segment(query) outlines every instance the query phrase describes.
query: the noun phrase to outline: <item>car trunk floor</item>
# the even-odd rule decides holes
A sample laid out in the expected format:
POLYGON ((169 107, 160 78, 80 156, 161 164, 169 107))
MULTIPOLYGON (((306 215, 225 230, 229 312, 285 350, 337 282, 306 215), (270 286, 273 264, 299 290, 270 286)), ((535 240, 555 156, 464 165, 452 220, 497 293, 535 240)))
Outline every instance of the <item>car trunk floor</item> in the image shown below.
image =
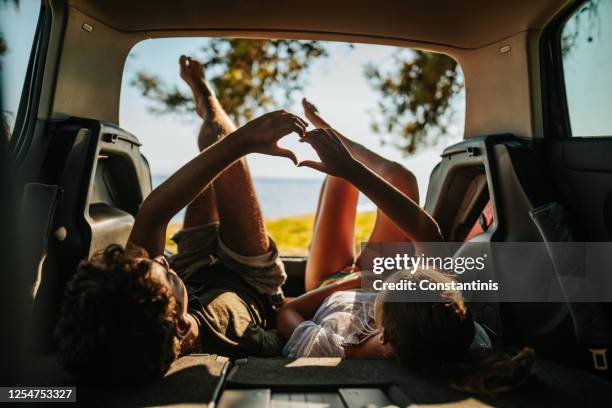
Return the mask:
POLYGON ((228 375, 223 393, 217 405, 219 408, 238 407, 340 407, 387 406, 393 404, 400 406, 418 405, 437 406, 499 406, 503 407, 550 406, 602 406, 612 402, 612 388, 609 382, 589 374, 563 367, 548 361, 538 361, 526 383, 521 389, 493 397, 472 394, 451 389, 445 382, 405 368, 395 361, 377 360, 345 360, 334 358, 301 358, 297 359, 261 358, 250 358, 236 361, 228 375))
POLYGON ((194 355, 183 356, 176 360, 163 378, 157 381, 139 387, 111 388, 93 386, 77 385, 77 400, 79 406, 98 407, 142 407, 163 406, 167 407, 178 406, 182 408, 193 407, 207 407, 217 399, 223 377, 230 364, 227 358, 214 355, 194 355))
POLYGON ((405 368, 395 361, 385 360, 345 360, 338 358, 302 358, 294 359, 250 357, 232 362, 224 356, 194 354, 182 357, 175 361, 164 378, 143 386, 129 387, 90 386, 65 380, 61 383, 77 386, 77 406, 98 407, 201 407, 218 408, 241 407, 304 408, 308 407, 325 408, 382 407, 386 406, 413 407, 419 406, 440 407, 489 406, 508 407, 574 406, 591 407, 609 406, 612 399, 612 387, 609 382, 593 375, 564 367, 546 360, 538 360, 530 377, 521 389, 494 397, 472 394, 451 389, 445 381, 405 368))

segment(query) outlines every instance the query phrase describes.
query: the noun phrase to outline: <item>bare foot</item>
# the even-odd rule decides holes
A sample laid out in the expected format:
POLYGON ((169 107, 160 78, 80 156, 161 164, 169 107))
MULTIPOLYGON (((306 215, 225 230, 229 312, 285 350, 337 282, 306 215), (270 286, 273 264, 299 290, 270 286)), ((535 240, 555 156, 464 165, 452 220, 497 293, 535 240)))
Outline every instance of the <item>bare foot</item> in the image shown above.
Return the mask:
MULTIPOLYGON (((309 101, 303 97, 302 103, 304 110, 305 115, 310 122, 317 128, 334 128, 321 117, 316 106, 309 101)), ((358 151, 362 146, 351 140, 336 130, 334 129, 336 133, 344 145, 350 150, 352 154, 357 155, 359 154, 358 151)))
POLYGON ((310 122, 317 128, 332 128, 320 115, 317 108, 311 102, 304 98, 303 97, 302 103, 305 115, 310 122))
POLYGON ((181 78, 188 84, 192 92, 195 106, 197 114, 205 120, 209 117, 211 98, 215 98, 215 94, 210 85, 205 78, 203 65, 198 61, 189 57, 182 55, 179 60, 181 78))

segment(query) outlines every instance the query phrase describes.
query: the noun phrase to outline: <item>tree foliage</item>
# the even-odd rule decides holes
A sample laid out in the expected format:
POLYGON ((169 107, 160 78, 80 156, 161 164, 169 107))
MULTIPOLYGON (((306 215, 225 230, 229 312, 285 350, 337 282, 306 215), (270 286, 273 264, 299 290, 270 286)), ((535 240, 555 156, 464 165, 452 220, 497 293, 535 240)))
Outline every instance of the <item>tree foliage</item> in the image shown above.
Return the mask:
POLYGON ((561 50, 563 55, 566 56, 574 49, 580 40, 582 40, 581 36, 586 36, 586 42, 593 42, 593 31, 598 31, 601 23, 598 11, 600 0, 590 0, 580 7, 565 24, 561 37, 561 50))
MULTIPOLYGON (((327 56, 327 52, 321 43, 314 41, 240 39, 210 39, 195 57, 201 60, 205 66, 207 78, 212 85, 222 106, 236 123, 244 123, 270 107, 287 106, 292 100, 294 93, 303 89, 306 82, 305 74, 314 60, 327 56)), ((139 71, 130 82, 153 102, 149 110, 156 113, 185 113, 194 111, 191 95, 183 93, 177 86, 164 83, 158 76, 144 71, 139 71)))
POLYGON ((392 68, 386 69, 371 64, 366 67, 366 75, 374 89, 380 94, 379 113, 373 118, 372 127, 376 133, 393 135, 391 142, 407 154, 411 154, 426 146, 434 145, 446 135, 448 127, 453 118, 453 97, 463 89, 463 79, 456 61, 445 55, 419 51, 399 50, 394 54, 392 68))
MULTIPOLYGON (((8 50, 8 46, 4 37, 3 33, 0 30, 0 56, 3 56, 8 50)), ((19 0, 2 0, 3 6, 6 7, 11 4, 16 8, 18 8, 19 4, 19 0)))

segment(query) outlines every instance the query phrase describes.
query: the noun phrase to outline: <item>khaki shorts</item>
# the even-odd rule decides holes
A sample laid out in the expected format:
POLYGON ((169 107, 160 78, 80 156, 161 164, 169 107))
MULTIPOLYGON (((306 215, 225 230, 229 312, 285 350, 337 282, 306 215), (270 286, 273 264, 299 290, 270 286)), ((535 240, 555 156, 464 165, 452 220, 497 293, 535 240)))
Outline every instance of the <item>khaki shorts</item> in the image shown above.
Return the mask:
POLYGON ((219 236, 219 222, 209 224, 180 230, 171 238, 178 246, 178 253, 169 259, 170 265, 183 280, 187 280, 196 273, 201 273, 206 267, 220 263, 235 272, 240 274, 244 281, 254 288, 257 292, 268 296, 274 305, 283 300, 282 286, 286 279, 285 267, 279 257, 277 247, 273 240, 269 237, 270 247, 268 252, 255 256, 246 256, 234 252, 223 243, 219 236))

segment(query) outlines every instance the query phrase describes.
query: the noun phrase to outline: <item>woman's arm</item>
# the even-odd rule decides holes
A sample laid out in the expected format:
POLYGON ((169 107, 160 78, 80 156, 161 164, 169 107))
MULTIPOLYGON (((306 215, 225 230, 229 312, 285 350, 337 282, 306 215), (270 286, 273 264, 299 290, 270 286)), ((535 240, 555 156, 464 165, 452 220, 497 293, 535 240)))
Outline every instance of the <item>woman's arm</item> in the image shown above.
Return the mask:
POLYGON ((333 283, 306 293, 296 298, 282 307, 277 313, 277 327, 283 338, 288 340, 297 326, 306 320, 311 319, 325 299, 333 293, 337 291, 356 289, 361 286, 361 274, 355 273, 346 278, 337 281, 333 283))
POLYGON ((420 242, 437 242, 442 241, 442 235, 436 222, 428 213, 409 197, 400 191, 360 162, 356 162, 346 178, 350 182, 359 190, 372 200, 376 206, 388 216, 416 245, 420 242))
POLYGON ((320 157, 321 163, 310 161, 303 162, 298 165, 310 167, 328 174, 344 178, 350 182, 373 201, 414 243, 418 247, 418 242, 437 242, 442 241, 442 236, 436 221, 414 201, 372 171, 353 157, 332 129, 317 129, 306 134, 302 140, 311 144, 320 157))
POLYGON ((165 235, 167 226, 172 217, 193 200, 226 168, 244 155, 255 152, 288 157, 296 163, 296 158, 290 151, 278 147, 276 143, 282 137, 293 132, 303 135, 307 125, 301 118, 283 111, 278 111, 263 115, 238 129, 205 150, 182 167, 151 193, 142 204, 137 216, 128 242, 143 247, 151 258, 162 254, 165 246, 165 235))

